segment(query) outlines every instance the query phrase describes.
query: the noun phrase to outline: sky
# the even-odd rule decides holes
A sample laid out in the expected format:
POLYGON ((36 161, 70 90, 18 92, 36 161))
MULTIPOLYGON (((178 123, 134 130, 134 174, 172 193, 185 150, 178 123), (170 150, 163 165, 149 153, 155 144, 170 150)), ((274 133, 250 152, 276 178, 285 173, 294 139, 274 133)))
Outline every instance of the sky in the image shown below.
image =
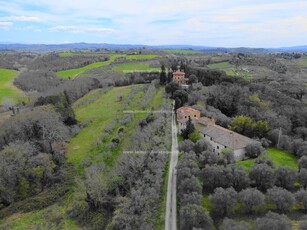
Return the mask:
POLYGON ((10 43, 53 44, 82 42, 93 43, 162 45, 194 45, 224 47, 281 47, 301 45, 307 45, 307 0, 301 0, 243 0, 101 0, 0 0, 0 43, 10 43))

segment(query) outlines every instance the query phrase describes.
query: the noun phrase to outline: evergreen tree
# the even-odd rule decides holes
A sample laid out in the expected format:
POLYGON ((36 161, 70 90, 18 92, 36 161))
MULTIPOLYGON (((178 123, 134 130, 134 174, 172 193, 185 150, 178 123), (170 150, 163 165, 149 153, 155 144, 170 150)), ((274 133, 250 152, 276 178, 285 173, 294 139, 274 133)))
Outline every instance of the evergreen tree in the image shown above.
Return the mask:
POLYGON ((186 123, 186 128, 182 131, 181 135, 182 135, 184 139, 188 139, 190 134, 192 134, 194 132, 195 128, 191 118, 190 117, 186 123))
POLYGON ((163 85, 166 83, 167 79, 166 76, 165 67, 162 63, 160 77, 160 84, 163 85))

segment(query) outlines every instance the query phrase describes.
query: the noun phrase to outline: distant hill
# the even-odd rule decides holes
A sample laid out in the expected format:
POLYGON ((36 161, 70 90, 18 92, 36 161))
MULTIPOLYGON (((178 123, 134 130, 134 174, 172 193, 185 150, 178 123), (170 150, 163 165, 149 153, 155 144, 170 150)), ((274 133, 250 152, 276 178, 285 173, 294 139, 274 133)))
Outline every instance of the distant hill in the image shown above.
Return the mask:
POLYGON ((307 52, 307 45, 302 45, 304 46, 297 46, 289 47, 285 47, 279 48, 279 50, 294 52, 307 52))
POLYGON ((235 48, 215 47, 204 46, 182 45, 160 45, 154 46, 138 44, 135 45, 131 44, 118 44, 96 43, 80 43, 58 44, 11 44, 0 44, 0 51, 12 51, 21 52, 25 51, 38 52, 46 52, 55 51, 55 52, 67 50, 85 50, 106 49, 110 50, 121 49, 140 49, 144 48, 151 49, 186 49, 197 50, 206 52, 219 53, 252 53, 263 54, 273 52, 307 52, 307 46, 281 47, 283 48, 257 48, 239 47, 235 48))

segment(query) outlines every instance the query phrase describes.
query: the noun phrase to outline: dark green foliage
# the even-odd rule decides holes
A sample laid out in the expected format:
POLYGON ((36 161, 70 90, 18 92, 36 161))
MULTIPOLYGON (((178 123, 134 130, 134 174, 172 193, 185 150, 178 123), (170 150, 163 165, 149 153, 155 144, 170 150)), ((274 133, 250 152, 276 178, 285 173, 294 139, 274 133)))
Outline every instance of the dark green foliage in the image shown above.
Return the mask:
POLYGON ((232 170, 232 179, 231 177, 232 182, 232 186, 235 190, 239 192, 240 191, 243 189, 246 189, 250 184, 250 180, 245 170, 241 168, 233 167, 232 170))
POLYGON ((195 127, 193 123, 191 118, 189 118, 186 123, 186 127, 181 133, 181 134, 184 139, 188 139, 190 134, 192 134, 194 132, 195 128, 195 127))
POLYGON ((224 216, 229 214, 233 209, 235 205, 237 202, 237 192, 231 187, 226 189, 220 188, 215 189, 214 193, 211 195, 210 200, 212 203, 214 210, 215 213, 220 216, 224 216))
POLYGON ((307 187, 307 169, 304 168, 300 169, 300 170, 298 174, 298 180, 303 188, 306 189, 307 187))
POLYGON ((65 90, 62 94, 55 96, 39 97, 35 103, 35 106, 39 106, 46 105, 50 104, 54 106, 56 111, 57 112, 61 115, 63 122, 67 125, 73 125, 77 123, 74 112, 69 103, 66 91, 65 90))
POLYGON ((0 130, 0 149, 12 142, 19 141, 28 141, 35 142, 41 148, 42 152, 52 152, 52 143, 62 141, 66 141, 68 138, 68 130, 66 126, 61 122, 60 117, 57 113, 49 109, 37 108, 32 111, 29 111, 18 114, 5 122, 2 126, 0 130))
POLYGON ((232 179, 232 174, 231 169, 223 167, 224 166, 206 166, 205 168, 201 170, 200 177, 203 183, 204 190, 211 192, 213 192, 216 188, 221 187, 226 188, 231 186, 232 184, 231 177, 232 179))
POLYGON ((167 82, 166 74, 165 70, 165 66, 163 64, 161 67, 160 80, 160 84, 163 85, 167 82))
POLYGON ((265 164, 255 164, 251 170, 249 174, 249 176, 251 180, 252 185, 256 186, 259 190, 264 191, 265 191, 273 186, 275 181, 275 176, 273 171, 272 168, 265 164))
POLYGON ((262 158, 258 158, 255 160, 255 164, 265 164, 272 168, 274 168, 274 162, 270 159, 266 157, 260 157, 262 158))
POLYGON ((287 216, 285 215, 280 215, 276 213, 272 212, 268 212, 265 216, 261 218, 257 218, 255 222, 255 230, 269 230, 267 229, 274 230, 291 230, 292 228, 291 223, 287 216))
POLYGON ((202 206, 193 204, 189 204, 182 207, 181 206, 180 213, 180 229, 183 230, 201 229, 205 229, 208 230, 212 229, 213 225, 213 221, 208 213, 202 206))
POLYGON ((189 82, 190 84, 195 83, 199 82, 198 81, 197 76, 195 74, 191 74, 189 77, 189 82))
POLYGON ((299 169, 305 168, 306 170, 307 168, 307 156, 303 155, 299 160, 298 163, 299 169))
POLYGON ((168 83, 165 87, 165 89, 166 93, 170 93, 173 97, 173 94, 175 91, 180 89, 180 87, 177 83, 173 82, 168 83))
POLYGON ((247 213, 249 213, 253 211, 253 208, 258 207, 264 205, 264 201, 265 197, 259 190, 252 188, 248 188, 244 190, 242 190, 239 194, 239 199, 245 206, 247 213))
POLYGON ((278 211, 284 213, 288 211, 294 203, 294 199, 292 193, 282 188, 278 187, 274 187, 272 188, 267 190, 267 195, 270 202, 276 205, 278 211))
MULTIPOLYGON (((28 197, 36 195, 48 189, 65 178, 65 171, 63 166, 57 165, 53 160, 51 154, 43 153, 39 152, 34 146, 29 143, 16 142, 18 143, 12 143, 6 147, 0 153, 1 160, 0 165, 0 179, 1 183, 0 188, 0 204, 7 206, 17 201, 22 200, 28 197)), ((33 210, 33 207, 29 209, 33 210)))
POLYGON ((225 218, 222 223, 222 225, 220 229, 223 230, 250 230, 251 228, 249 224, 243 221, 238 222, 228 218, 225 218))
POLYGON ((246 151, 245 155, 248 157, 253 158, 255 158, 259 156, 264 153, 265 153, 265 149, 262 147, 260 143, 254 142, 256 143, 250 144, 247 146, 246 147, 246 151))
POLYGON ((176 90, 173 94, 173 99, 179 98, 181 102, 181 106, 183 106, 187 101, 188 103, 188 93, 184 90, 176 90))
POLYGON ((296 173, 294 170, 286 167, 279 167, 275 172, 275 184, 276 186, 284 188, 290 190, 293 188, 294 183, 295 183, 297 178, 296 173))
POLYGON ((263 138, 270 130, 270 128, 267 122, 265 121, 256 121, 253 119, 249 117, 241 115, 242 116, 236 116, 233 120, 231 124, 229 125, 229 129, 242 134, 246 136, 253 137, 263 138))
POLYGON ((307 211, 307 191, 303 189, 301 189, 294 194, 296 201, 298 204, 302 204, 304 207, 305 211, 307 211))

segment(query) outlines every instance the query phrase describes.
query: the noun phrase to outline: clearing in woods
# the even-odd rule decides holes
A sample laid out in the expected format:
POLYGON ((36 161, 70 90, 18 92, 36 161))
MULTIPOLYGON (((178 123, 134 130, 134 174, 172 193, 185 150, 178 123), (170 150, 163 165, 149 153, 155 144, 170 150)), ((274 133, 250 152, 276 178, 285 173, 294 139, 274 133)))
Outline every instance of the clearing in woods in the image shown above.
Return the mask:
POLYGON ((0 105, 5 104, 15 104, 20 100, 24 99, 25 95, 21 90, 16 87, 13 83, 14 78, 18 75, 18 71, 0 68, 0 105))

